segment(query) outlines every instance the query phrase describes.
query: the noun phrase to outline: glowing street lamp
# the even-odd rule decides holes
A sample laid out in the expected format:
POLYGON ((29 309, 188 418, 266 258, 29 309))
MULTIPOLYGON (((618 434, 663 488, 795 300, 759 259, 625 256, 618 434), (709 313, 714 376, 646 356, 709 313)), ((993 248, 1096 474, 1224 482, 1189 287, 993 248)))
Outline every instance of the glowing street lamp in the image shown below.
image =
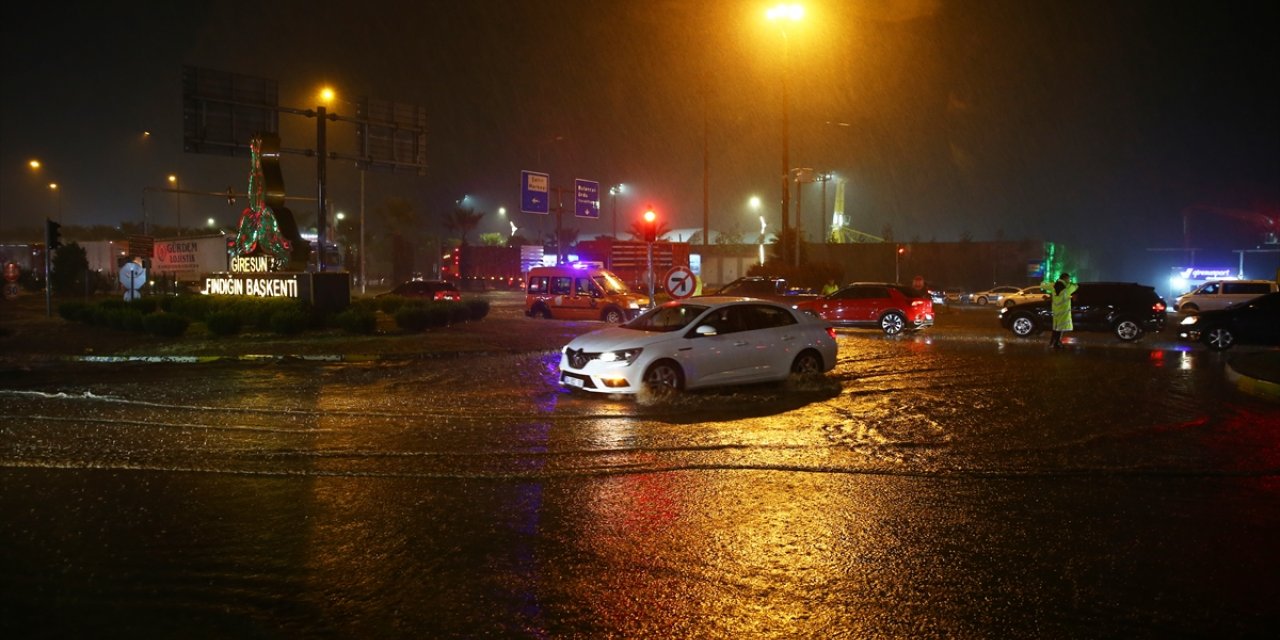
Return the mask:
MULTIPOLYGON (((789 87, 788 78, 790 71, 789 39, 787 33, 787 23, 797 23, 804 18, 804 8, 799 4, 786 3, 769 8, 766 12, 766 18, 771 22, 779 25, 783 43, 782 102, 782 162, 780 175, 781 181, 781 216, 782 232, 784 236, 789 226, 788 211, 790 203, 788 178, 791 170, 789 156, 789 87)), ((786 253, 784 245, 783 252, 784 258, 786 253)))

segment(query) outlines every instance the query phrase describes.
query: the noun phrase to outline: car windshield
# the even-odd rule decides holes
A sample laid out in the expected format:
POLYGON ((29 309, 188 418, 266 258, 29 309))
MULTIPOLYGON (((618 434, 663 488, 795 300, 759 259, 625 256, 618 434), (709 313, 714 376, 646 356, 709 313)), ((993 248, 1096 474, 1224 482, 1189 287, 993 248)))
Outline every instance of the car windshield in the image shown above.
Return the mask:
POLYGON ((622 326, 632 329, 647 331, 668 332, 682 330, 709 308, 705 305, 687 304, 679 304, 677 305, 666 305, 652 309, 622 326))
POLYGON ((778 294, 778 287, 773 280, 741 280, 729 284, 720 289, 716 295, 748 296, 746 297, 778 294))
POLYGON ((626 294, 629 292, 628 287, 624 283, 611 273, 602 273, 592 277, 593 281, 604 291, 609 294, 626 294))

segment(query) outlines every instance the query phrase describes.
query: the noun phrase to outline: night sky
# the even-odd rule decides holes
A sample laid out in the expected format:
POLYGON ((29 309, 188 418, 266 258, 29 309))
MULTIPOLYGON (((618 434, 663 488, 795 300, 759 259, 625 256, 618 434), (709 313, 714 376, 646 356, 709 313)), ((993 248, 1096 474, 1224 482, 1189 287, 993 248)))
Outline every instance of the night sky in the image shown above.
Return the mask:
MULTIPOLYGON (((1277 22, 1269 2, 1041 2, 920 0, 806 3, 806 21, 788 31, 786 56, 778 28, 763 19, 767 2, 476 1, 445 3, 258 2, 12 3, 3 10, 4 115, 0 123, 0 229, 37 228, 41 218, 61 216, 66 226, 141 221, 175 225, 176 198, 156 191, 173 172, 185 190, 214 192, 247 187, 247 159, 183 153, 181 75, 183 64, 275 79, 283 106, 314 108, 319 87, 328 84, 349 100, 361 95, 424 106, 430 120, 427 176, 367 174, 366 211, 372 217, 388 197, 408 198, 430 231, 459 198, 486 215, 480 231, 510 231, 496 209, 503 205, 523 232, 538 228, 538 217, 518 212, 520 169, 548 171, 555 186, 571 187, 575 177, 629 186, 617 204, 620 232, 650 202, 679 229, 702 227, 704 138, 710 165, 710 225, 713 231, 757 232, 761 213, 775 231, 779 223, 783 73, 789 78, 791 165, 831 171, 848 182, 845 208, 857 230, 907 241, 1046 239, 1091 251, 1100 277, 1134 279, 1131 264, 1184 244, 1182 211, 1193 204, 1277 216, 1280 188, 1277 22), (759 213, 746 205, 753 194, 765 201, 759 213), (32 157, 45 163, 38 174, 25 165, 32 157)), ((1201 211, 1191 217, 1192 244, 1232 265, 1231 249, 1255 248, 1263 230, 1244 216, 1201 211)), ((212 197, 183 196, 183 225, 233 224, 243 206, 212 197)), ((349 162, 329 162, 329 195, 338 210, 359 211, 359 174, 349 162)), ((283 173, 289 195, 315 196, 315 160, 286 156, 283 173)), ((281 114, 283 146, 314 149, 314 120, 281 114)), ((601 221, 564 219, 584 239, 612 232, 612 204, 605 195, 601 221)), ((328 137, 335 152, 354 150, 354 127, 332 122, 328 137)), ((809 185, 803 197, 806 228, 818 227, 821 186, 809 185)), ((292 207, 304 221, 315 213, 301 203, 292 207)))

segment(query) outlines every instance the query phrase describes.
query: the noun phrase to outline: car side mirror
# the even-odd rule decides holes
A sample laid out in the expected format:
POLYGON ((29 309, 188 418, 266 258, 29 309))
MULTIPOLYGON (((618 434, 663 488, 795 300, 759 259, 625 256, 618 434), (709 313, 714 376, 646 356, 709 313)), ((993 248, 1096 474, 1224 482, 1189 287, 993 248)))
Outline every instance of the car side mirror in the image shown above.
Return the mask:
POLYGON ((718 334, 716 329, 713 325, 707 324, 699 325, 695 330, 695 334, 699 336, 714 336, 718 334))

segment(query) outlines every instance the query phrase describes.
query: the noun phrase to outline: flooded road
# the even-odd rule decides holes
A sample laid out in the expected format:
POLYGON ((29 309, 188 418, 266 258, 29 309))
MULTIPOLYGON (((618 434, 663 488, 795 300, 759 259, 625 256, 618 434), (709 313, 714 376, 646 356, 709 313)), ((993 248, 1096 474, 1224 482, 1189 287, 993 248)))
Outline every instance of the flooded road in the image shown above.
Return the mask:
POLYGON ((341 637, 662 637, 738 638, 939 637, 1242 637, 1260 634, 1280 620, 1280 479, 1280 406, 1239 393, 1225 378, 1223 355, 1154 341, 1123 345, 1106 336, 1081 336, 1065 353, 991 331, 937 331, 891 339, 872 332, 840 332, 840 364, 822 379, 638 399, 572 394, 554 384, 557 353, 536 352, 362 363, 261 362, 190 365, 50 365, 0 377, 0 554, 6 625, 24 636, 341 637))

